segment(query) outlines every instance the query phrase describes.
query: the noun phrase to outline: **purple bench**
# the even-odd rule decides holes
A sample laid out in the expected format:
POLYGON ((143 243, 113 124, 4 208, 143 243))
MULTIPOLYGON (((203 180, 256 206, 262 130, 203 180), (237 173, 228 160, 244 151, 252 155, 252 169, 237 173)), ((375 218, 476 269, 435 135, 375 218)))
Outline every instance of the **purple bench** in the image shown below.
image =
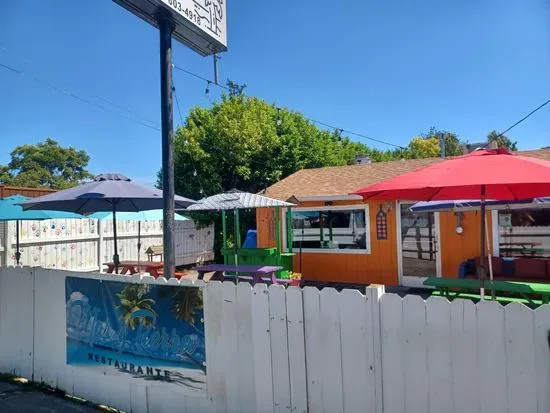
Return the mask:
POLYGON ((284 279, 278 279, 275 273, 283 268, 279 266, 264 266, 242 265, 210 264, 204 266, 196 267, 195 269, 198 273, 198 279, 202 281, 206 273, 215 272, 209 280, 214 280, 223 281, 227 278, 234 279, 238 276, 239 280, 247 280, 254 284, 267 281, 276 284, 285 284, 291 281, 290 280, 284 279), (251 274, 251 276, 247 276, 239 275, 242 273, 247 274, 251 274), (226 274, 229 272, 236 274, 226 274))

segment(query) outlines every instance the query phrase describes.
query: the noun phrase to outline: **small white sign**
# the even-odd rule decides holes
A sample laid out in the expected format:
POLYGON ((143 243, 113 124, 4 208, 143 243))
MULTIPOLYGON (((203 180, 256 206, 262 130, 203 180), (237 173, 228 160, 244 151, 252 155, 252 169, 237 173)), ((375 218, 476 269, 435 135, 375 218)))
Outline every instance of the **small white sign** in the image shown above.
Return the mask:
POLYGON ((512 225, 512 215, 508 213, 499 213, 498 217, 499 219, 499 226, 502 227, 511 227, 512 225))

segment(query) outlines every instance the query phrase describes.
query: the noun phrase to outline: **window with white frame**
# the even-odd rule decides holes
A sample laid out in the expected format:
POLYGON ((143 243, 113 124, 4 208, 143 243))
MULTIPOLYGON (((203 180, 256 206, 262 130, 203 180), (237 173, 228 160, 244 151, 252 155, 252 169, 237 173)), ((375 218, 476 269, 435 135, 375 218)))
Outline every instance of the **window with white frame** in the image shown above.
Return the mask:
POLYGON ((292 209, 291 214, 292 244, 294 253, 300 250, 323 252, 321 251, 370 253, 369 214, 368 206, 354 207, 350 206, 342 207, 335 207, 327 206, 316 208, 302 208, 292 209))

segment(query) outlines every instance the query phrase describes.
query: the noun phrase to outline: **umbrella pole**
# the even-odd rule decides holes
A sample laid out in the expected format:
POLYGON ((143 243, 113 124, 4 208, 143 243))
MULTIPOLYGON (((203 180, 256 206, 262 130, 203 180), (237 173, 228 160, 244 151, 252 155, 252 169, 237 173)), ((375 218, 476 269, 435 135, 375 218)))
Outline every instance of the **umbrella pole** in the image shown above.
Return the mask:
POLYGON ((118 250, 117 239, 117 228, 116 213, 116 209, 113 205, 113 223, 114 243, 114 250, 113 261, 115 268, 115 274, 118 274, 118 269, 120 261, 119 260, 118 250))
MULTIPOLYGON (((492 256, 492 255, 489 238, 489 233, 487 220, 485 220, 485 227, 487 251, 488 260, 489 274, 489 278, 492 284, 493 278, 492 256)), ((493 288, 491 291, 492 300, 495 300, 495 292, 493 288)))
MULTIPOLYGON (((234 212, 234 259, 235 265, 237 268, 238 264, 238 242, 240 241, 239 230, 239 218, 238 209, 235 209, 234 212)), ((239 279, 239 273, 240 272, 236 271, 236 282, 238 285, 239 279)))
POLYGON ((481 190, 480 204, 481 210, 481 238, 480 236, 481 244, 480 262, 481 261, 479 272, 480 290, 480 296, 481 300, 485 300, 485 280, 486 276, 485 271, 485 241, 486 243, 485 236, 486 216, 485 218, 486 210, 486 204, 485 206, 486 198, 486 189, 485 185, 481 185, 481 190))
POLYGON ((141 221, 138 221, 138 238, 137 247, 138 255, 137 259, 139 263, 140 262, 140 258, 141 242, 140 235, 141 231, 141 221))
POLYGON ((20 248, 20 244, 19 240, 20 234, 19 225, 20 227, 20 221, 18 220, 16 220, 16 253, 15 251, 16 264, 19 265, 20 263, 21 254, 19 250, 20 248))

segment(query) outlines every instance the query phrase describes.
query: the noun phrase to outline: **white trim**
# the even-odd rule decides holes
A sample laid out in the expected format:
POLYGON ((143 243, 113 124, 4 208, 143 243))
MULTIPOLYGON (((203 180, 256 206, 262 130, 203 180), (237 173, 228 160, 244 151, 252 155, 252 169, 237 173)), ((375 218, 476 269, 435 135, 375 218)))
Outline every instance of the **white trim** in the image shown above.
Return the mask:
MULTIPOLYGON (((334 206, 332 205, 316 207, 293 207, 291 211, 325 211, 332 210, 330 211, 341 210, 364 210, 365 214, 365 219, 366 241, 366 249, 326 249, 302 248, 302 253, 312 253, 335 254, 371 254, 371 244, 370 221, 370 209, 368 204, 359 204, 355 205, 348 205, 334 206)), ((286 211, 283 215, 282 223, 283 227, 282 236, 283 251, 287 253, 287 227, 286 218, 287 216, 286 211)), ((293 248, 291 253, 300 253, 300 248, 293 248)))
POLYGON ((500 236, 498 216, 498 210, 492 210, 491 212, 492 224, 492 244, 493 242, 492 249, 492 256, 498 257, 500 254, 499 246, 500 242, 500 236))
POLYGON ((346 194, 344 195, 328 195, 306 196, 296 196, 294 195, 287 200, 295 199, 300 202, 328 201, 335 201, 358 200, 362 200, 363 196, 350 194, 346 194))
POLYGON ((401 237, 402 239, 401 218, 401 205, 402 201, 396 201, 395 212, 396 210, 396 233, 397 253, 398 275, 398 284, 403 286, 403 270, 402 249, 402 244, 401 237))
MULTIPOLYGON (((401 210, 401 205, 406 204, 415 203, 408 201, 396 201, 396 217, 397 251, 398 273, 398 279, 399 285, 410 287, 423 287, 423 282, 427 277, 418 277, 404 276, 403 271, 402 247, 401 210)), ((439 212, 430 211, 434 213, 434 221, 435 239, 437 244, 435 253, 436 257, 436 277, 442 277, 441 245, 440 217, 439 212)))
POLYGON ((442 272, 441 249, 441 244, 440 217, 440 213, 436 212, 434 216, 434 223, 436 235, 436 276, 438 277, 442 277, 442 272))
MULTIPOLYGON (((324 254, 359 254, 370 255, 370 251, 365 249, 327 249, 329 248, 321 249, 310 249, 302 248, 302 253, 305 254, 309 253, 311 254, 315 254, 319 253, 324 254)), ((296 254, 300 253, 300 248, 295 248, 292 252, 296 254)))

